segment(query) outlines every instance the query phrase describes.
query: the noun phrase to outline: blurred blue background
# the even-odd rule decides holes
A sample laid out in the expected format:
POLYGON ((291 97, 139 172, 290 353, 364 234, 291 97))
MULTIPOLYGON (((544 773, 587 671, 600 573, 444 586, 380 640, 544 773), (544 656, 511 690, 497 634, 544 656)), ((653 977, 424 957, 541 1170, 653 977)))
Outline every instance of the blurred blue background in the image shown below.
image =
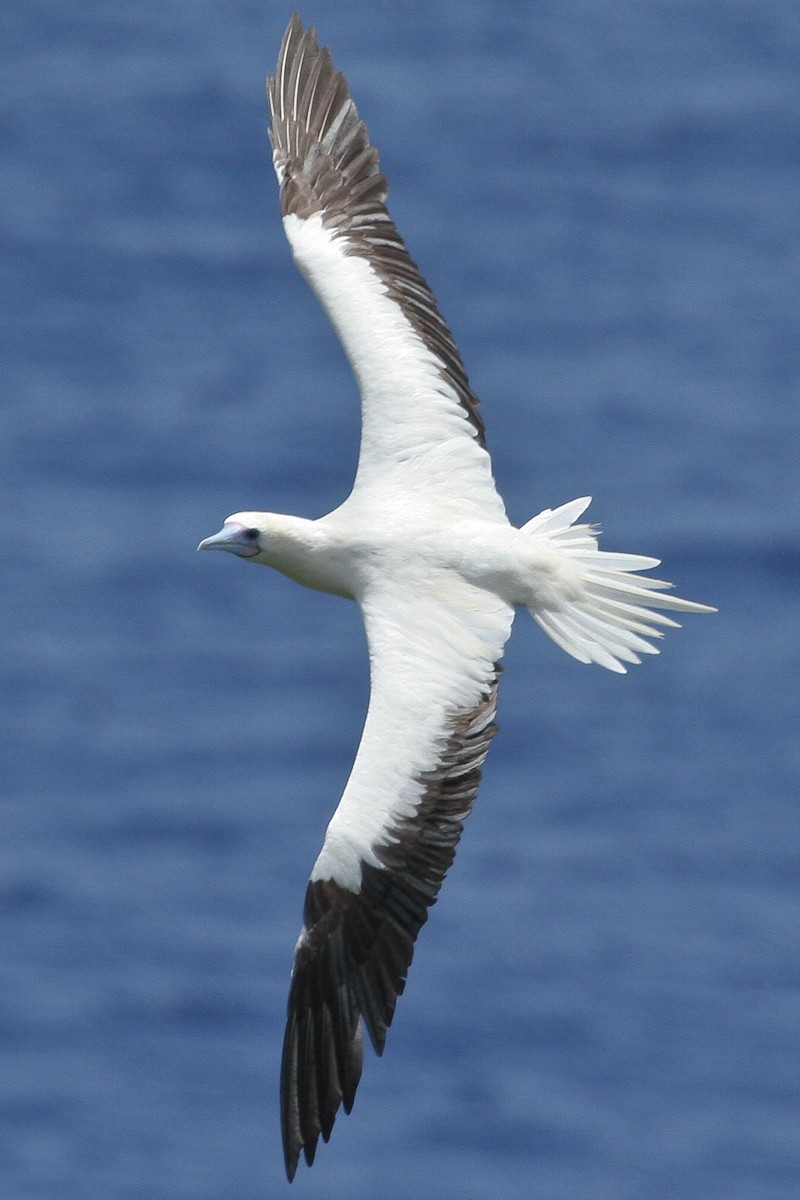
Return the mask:
POLYGON ((276 1097, 285 997, 306 880, 356 747, 367 696, 366 652, 356 607, 195 547, 231 511, 256 507, 319 516, 347 495, 357 454, 358 404, 347 364, 284 244, 267 146, 263 76, 273 66, 290 7, 267 0, 23 1, 3 11, 1 440, 3 721, 0 1191, 11 1200, 246 1200, 292 1194, 296 1199, 793 1200, 800 1194, 800 1002, 798 818, 798 258, 800 12, 790 0, 449 0, 313 3, 303 11, 346 72, 391 183, 391 210, 450 321, 482 403, 499 484, 514 520, 588 492, 608 548, 659 554, 681 593, 721 608, 666 637, 662 655, 621 678, 571 662, 522 613, 507 655, 498 736, 455 868, 425 929, 383 1061, 370 1056, 355 1110, 289 1191, 281 1170, 276 1097))

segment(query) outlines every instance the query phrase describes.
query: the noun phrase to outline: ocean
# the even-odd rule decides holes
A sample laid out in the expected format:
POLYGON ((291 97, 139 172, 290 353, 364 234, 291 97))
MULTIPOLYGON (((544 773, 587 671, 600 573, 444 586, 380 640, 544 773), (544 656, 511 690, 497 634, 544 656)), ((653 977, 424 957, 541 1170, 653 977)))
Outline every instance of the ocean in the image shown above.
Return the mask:
POLYGON ((453 869, 421 938, 383 1059, 369 1053, 355 1108, 289 1188, 282 1171, 276 1089, 289 976, 308 875, 354 756, 368 695, 366 648, 356 607, 229 558, 194 553, 230 512, 254 508, 321 516, 348 495, 358 449, 358 396, 343 354, 284 243, 268 149, 264 89, 291 9, 272 0, 21 1, 3 14, 0 376, 2 655, 0 1191, 12 1200, 493 1200, 794 1200, 800 1194, 799 495, 800 13, 785 0, 639 0, 318 2, 303 11, 346 74, 390 182, 390 209, 455 334, 481 403, 499 486, 514 521, 588 493, 607 548, 658 555, 680 594, 720 608, 667 634, 661 655, 621 677, 571 661, 521 613, 505 659, 497 738, 453 869))

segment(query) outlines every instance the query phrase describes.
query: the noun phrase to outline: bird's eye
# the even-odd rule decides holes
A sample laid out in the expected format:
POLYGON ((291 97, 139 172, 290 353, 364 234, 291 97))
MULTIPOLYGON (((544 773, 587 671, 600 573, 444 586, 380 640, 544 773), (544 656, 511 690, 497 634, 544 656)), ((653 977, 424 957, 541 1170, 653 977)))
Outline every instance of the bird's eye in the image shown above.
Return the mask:
POLYGON ((249 528, 244 531, 244 537, 249 541, 254 542, 258 540, 259 534, 259 530, 256 528, 249 528))

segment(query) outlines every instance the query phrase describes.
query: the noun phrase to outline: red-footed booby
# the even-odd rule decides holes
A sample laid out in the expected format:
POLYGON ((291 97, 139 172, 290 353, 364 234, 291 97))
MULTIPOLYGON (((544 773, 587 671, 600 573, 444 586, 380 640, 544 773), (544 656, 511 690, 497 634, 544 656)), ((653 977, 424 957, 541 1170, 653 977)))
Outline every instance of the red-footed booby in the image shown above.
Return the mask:
POLYGON ((543 512, 518 529, 510 525, 494 482, 478 405, 450 331, 386 209, 387 183, 342 74, 296 14, 289 23, 268 89, 274 167, 279 181, 283 225, 297 265, 324 306, 351 363, 361 393, 362 433, 355 484, 345 503, 317 521, 263 512, 238 512, 198 548, 226 550, 281 571, 304 585, 356 600, 363 614, 370 660, 370 704, 354 766, 311 873, 290 988, 281 1078, 282 1131, 287 1175, 293 1179, 301 1151, 311 1165, 320 1135, 327 1142, 340 1106, 350 1112, 361 1073, 363 1029, 381 1055, 398 996, 403 991, 417 935, 451 865, 493 735, 499 666, 517 606, 527 608, 548 635, 575 659, 619 672, 657 649, 652 643, 677 622, 657 610, 705 613, 714 609, 667 594, 671 585, 638 573, 658 565, 658 559, 600 551, 594 527, 578 522, 590 502, 586 497, 543 512))

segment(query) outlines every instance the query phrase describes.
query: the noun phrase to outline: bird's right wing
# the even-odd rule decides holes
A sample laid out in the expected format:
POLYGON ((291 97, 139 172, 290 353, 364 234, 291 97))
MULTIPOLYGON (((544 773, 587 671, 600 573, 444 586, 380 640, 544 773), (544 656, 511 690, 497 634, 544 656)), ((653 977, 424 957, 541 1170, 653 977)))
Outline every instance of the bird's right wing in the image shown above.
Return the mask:
POLYGON ((482 765, 493 735, 499 660, 511 627, 514 611, 494 595, 444 575, 411 595, 373 595, 363 607, 370 654, 371 690, 367 719, 353 770, 341 801, 331 821, 307 890, 303 930, 297 945, 288 1008, 281 1086, 283 1132, 287 1172, 292 1179, 301 1150, 311 1164, 320 1134, 327 1141, 341 1103, 349 1113, 362 1069, 362 1030, 365 1025, 376 1052, 381 1053, 398 994, 403 990, 416 938, 453 859, 463 823, 474 802, 482 765))

